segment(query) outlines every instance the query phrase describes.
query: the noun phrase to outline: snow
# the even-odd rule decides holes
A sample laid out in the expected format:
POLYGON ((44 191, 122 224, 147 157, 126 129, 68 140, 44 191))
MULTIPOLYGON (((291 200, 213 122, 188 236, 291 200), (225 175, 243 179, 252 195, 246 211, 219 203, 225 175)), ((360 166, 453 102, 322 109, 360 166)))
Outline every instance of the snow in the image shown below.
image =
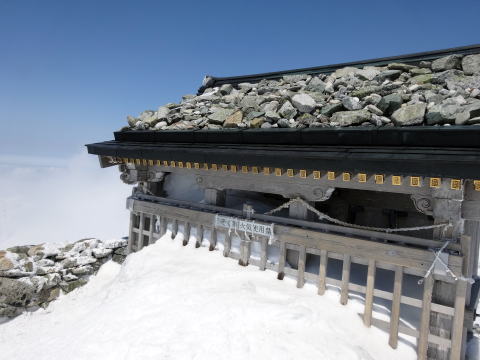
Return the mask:
POLYGON ((183 235, 179 233, 175 241, 170 240, 168 231, 163 238, 139 252, 130 255, 122 266, 109 262, 84 286, 52 303, 48 309, 22 315, 0 326, 0 351, 2 358, 33 359, 37 360, 67 357, 71 359, 234 359, 374 359, 405 360, 417 358, 412 344, 401 341, 397 350, 388 347, 388 334, 374 327, 366 328, 362 322, 363 303, 352 298, 346 306, 339 305, 338 291, 330 290, 323 296, 318 296, 316 286, 309 284, 298 290, 293 279, 276 280, 276 272, 260 271, 255 266, 241 267, 233 260, 222 257, 220 251, 209 252, 205 246, 195 250, 192 239, 187 247, 181 246, 183 235))

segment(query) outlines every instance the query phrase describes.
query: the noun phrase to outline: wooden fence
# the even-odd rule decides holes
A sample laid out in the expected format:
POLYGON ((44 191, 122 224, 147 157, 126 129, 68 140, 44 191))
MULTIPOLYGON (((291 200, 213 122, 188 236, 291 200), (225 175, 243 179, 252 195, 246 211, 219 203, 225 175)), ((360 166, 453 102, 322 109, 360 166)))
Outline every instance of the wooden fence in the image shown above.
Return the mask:
MULTIPOLYGON (((278 272, 278 280, 287 275, 297 279, 297 287, 301 288, 306 281, 313 282, 318 286, 318 295, 324 295, 327 285, 338 287, 340 291, 340 303, 344 305, 348 303, 350 293, 364 294, 364 304, 363 322, 368 327, 372 325, 389 332, 389 345, 393 348, 398 347, 399 333, 416 338, 418 359, 427 359, 427 350, 429 342, 450 349, 450 359, 454 360, 462 358, 462 338, 466 331, 465 324, 465 309, 467 289, 467 282, 463 278, 456 281, 456 298, 454 307, 446 306, 432 302, 432 293, 435 280, 452 282, 452 278, 432 274, 424 279, 422 298, 405 296, 402 287, 404 275, 408 274, 423 277, 434 260, 435 254, 427 249, 348 236, 275 224, 275 239, 270 245, 268 237, 258 236, 247 236, 240 234, 241 240, 239 252, 232 251, 232 232, 214 227, 215 214, 201 211, 138 200, 134 200, 131 206, 131 219, 129 245, 129 252, 138 251, 160 238, 167 231, 167 224, 171 224, 172 238, 176 235, 180 223, 184 226, 184 244, 189 241, 191 228, 195 226, 197 233, 196 247, 200 247, 205 229, 211 231, 210 242, 210 251, 216 247, 219 231, 224 233, 224 255, 238 260, 241 265, 256 265, 262 270, 269 269, 278 272), (432 312, 444 314, 453 319, 449 338, 435 335, 430 332, 430 319, 432 312), (401 304, 405 304, 419 309, 418 328, 403 325, 400 320, 401 304), (394 272, 393 291, 389 292, 376 288, 376 269, 385 269, 394 272), (374 298, 380 298, 391 302, 389 322, 373 316, 374 298), (359 284, 350 281, 352 263, 367 266, 366 283, 359 284), (342 261, 341 280, 326 276, 331 258, 342 261), (306 272, 306 260, 308 255, 320 257, 318 273, 306 272), (298 251, 298 264, 295 268, 289 267, 286 260, 288 251, 298 251), (269 247, 277 247, 280 253, 278 263, 267 262, 269 247), (258 258, 251 256, 252 242, 259 242, 260 253, 258 258), (155 227, 158 218, 160 227, 155 227)), ((462 255, 449 255, 448 266, 456 274, 462 274, 465 267, 462 255)), ((380 240, 382 234, 377 234, 380 240)))

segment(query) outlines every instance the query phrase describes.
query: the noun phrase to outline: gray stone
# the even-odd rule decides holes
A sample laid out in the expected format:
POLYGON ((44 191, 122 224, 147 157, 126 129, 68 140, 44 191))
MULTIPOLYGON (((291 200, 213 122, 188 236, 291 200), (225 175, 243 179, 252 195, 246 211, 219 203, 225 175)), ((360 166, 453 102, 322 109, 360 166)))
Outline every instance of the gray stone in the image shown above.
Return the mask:
POLYGON ((215 108, 213 113, 208 116, 209 122, 210 123, 212 124, 223 125, 227 117, 231 115, 235 111, 234 109, 226 108, 215 108))
POLYGON ((411 70, 415 68, 416 66, 400 63, 391 63, 387 65, 387 68, 391 70, 400 70, 406 72, 411 70))
POLYGON ((358 110, 362 108, 362 106, 359 100, 359 99, 360 98, 347 96, 342 99, 342 103, 344 107, 348 110, 358 110))
POLYGON ((376 106, 385 114, 391 115, 389 114, 391 114, 396 110, 400 108, 403 102, 402 96, 400 94, 394 93, 386 96, 381 99, 376 106))
POLYGON ((277 123, 278 127, 283 128, 288 128, 290 127, 290 123, 287 119, 283 119, 283 118, 279 120, 278 121, 277 123))
POLYGON ((300 124, 309 126, 307 125, 309 125, 317 121, 317 118, 311 114, 305 113, 301 115, 295 120, 300 124))
MULTIPOLYGON (((30 246, 15 246, 5 249, 9 252, 19 254, 27 254, 29 249, 30 249, 30 246)), ((1 254, 0 252, 0 256, 1 258, 1 254)))
POLYGON ((159 107, 156 114, 158 122, 159 121, 166 120, 170 112, 170 110, 169 108, 165 106, 160 106, 162 107, 159 107))
POLYGON ((248 95, 244 97, 243 97, 241 101, 240 102, 240 107, 243 109, 254 108, 255 110, 258 106, 259 98, 259 96, 248 95))
POLYGON ((66 293, 68 293, 84 285, 88 282, 86 279, 80 278, 80 279, 72 281, 66 282, 62 282, 60 285, 61 289, 66 293))
POLYGON ((363 110, 347 111, 343 111, 334 113, 332 117, 332 121, 337 123, 341 126, 357 125, 370 120, 371 114, 367 110, 361 109, 363 110))
POLYGON ((6 257, 0 257, 0 271, 7 271, 12 269, 16 266, 15 265, 13 262, 13 261, 6 257))
POLYGON ((442 124, 451 123, 455 123, 456 116, 460 111, 460 106, 451 104, 446 104, 442 103, 442 104, 435 105, 431 107, 426 115, 426 121, 428 125, 442 124))
POLYGON ((263 111, 266 112, 271 111, 275 112, 278 110, 279 106, 279 102, 277 101, 272 101, 270 102, 264 103, 262 106, 263 111))
POLYGON ((238 125, 242 123, 243 117, 243 112, 239 110, 240 111, 237 111, 231 115, 227 117, 223 125, 226 128, 234 128, 238 127, 238 125))
POLYGON ((44 288, 48 288, 47 289, 57 286, 61 281, 61 276, 57 273, 52 273, 45 275, 45 283, 44 288))
POLYGON ((265 115, 265 112, 261 111, 251 111, 243 118, 247 121, 250 121, 255 118, 261 117, 261 116, 265 115))
POLYGON ((130 127, 134 127, 138 121, 138 119, 129 115, 127 115, 127 121, 130 127))
POLYGON ((227 95, 231 93, 233 89, 233 86, 230 84, 225 84, 220 87, 219 92, 223 95, 227 95))
POLYGON ((287 75, 283 76, 283 80, 288 83, 295 83, 307 79, 309 75, 307 74, 295 74, 293 75, 287 75))
POLYGON ((3 303, 14 306, 25 306, 29 305, 36 291, 36 286, 31 282, 29 278, 13 279, 0 277, 0 302, 3 303))
POLYGON ((402 71, 400 70, 386 70, 379 73, 376 78, 381 81, 387 79, 397 79, 402 73, 402 71))
POLYGON ((380 116, 383 115, 383 112, 378 108, 374 105, 373 104, 369 104, 364 108, 373 114, 380 116))
POLYGON ((395 111, 391 116, 394 123, 398 126, 406 126, 410 125, 421 124, 423 121, 426 109, 426 103, 416 103, 418 104, 407 105, 400 108, 395 111))
POLYGON ((316 77, 314 77, 308 84, 305 88, 306 91, 319 92, 324 92, 326 87, 326 83, 321 80, 320 78, 316 77))
POLYGON ((362 99, 367 96, 373 93, 377 93, 381 91, 381 87, 372 85, 373 86, 367 86, 353 91, 350 95, 354 97, 358 97, 358 98, 362 99))
POLYGON ((281 119, 281 117, 277 112, 271 111, 267 111, 265 114, 266 119, 270 122, 276 122, 281 119))
POLYGON ((112 258, 113 261, 119 264, 121 264, 125 261, 126 257, 127 256, 116 254, 114 254, 112 258))
POLYGON ((426 68, 414 68, 409 71, 413 76, 427 74, 432 73, 432 71, 430 69, 426 68))
POLYGON ((253 128, 260 128, 263 124, 265 121, 266 120, 262 117, 258 117, 251 120, 250 125, 253 128))
POLYGON ((432 81, 433 75, 431 74, 420 74, 422 75, 417 75, 413 77, 409 80, 410 83, 415 84, 424 84, 429 83, 432 81))
POLYGON ((17 316, 21 314, 23 310, 24 309, 20 308, 6 304, 4 304, 0 303, 0 318, 3 317, 7 317, 12 318, 17 316))
POLYGON ((375 67, 370 67, 368 66, 363 69, 358 71, 356 74, 356 76, 363 80, 372 80, 381 72, 375 67))
POLYGON ((343 67, 345 68, 337 69, 333 74, 333 76, 336 78, 340 78, 345 77, 349 75, 353 75, 359 72, 359 69, 354 67, 343 67))
POLYGON ((342 111, 344 108, 342 103, 331 103, 322 107, 321 112, 321 114, 326 116, 330 116, 335 113, 339 111, 342 111))
POLYGON ((302 93, 304 94, 297 94, 293 96, 291 100, 293 104, 300 112, 304 113, 308 113, 312 112, 315 108, 316 107, 316 103, 314 99, 310 96, 307 94, 302 93))
POLYGON ((32 246, 28 251, 27 253, 29 257, 40 256, 38 257, 43 257, 44 255, 44 246, 42 245, 35 245, 37 246, 32 246))
POLYGON ((468 75, 472 75, 476 73, 480 73, 480 54, 475 54, 473 55, 469 55, 465 56, 462 60, 462 68, 465 74, 468 75))
MULTIPOLYGON (((279 111, 279 114, 284 117, 288 119, 293 118, 297 113, 297 111, 289 101, 287 100, 281 107, 279 111)), ((268 117, 268 114, 265 115, 268 117)))
POLYGON ((106 257, 110 255, 111 254, 113 250, 111 249, 99 248, 97 248, 92 250, 92 255, 96 258, 98 259, 106 257))
POLYGON ((460 68, 461 58, 463 58, 459 55, 453 54, 455 55, 451 55, 440 58, 433 61, 431 66, 432 70, 436 72, 441 71, 452 69, 456 69, 460 68))

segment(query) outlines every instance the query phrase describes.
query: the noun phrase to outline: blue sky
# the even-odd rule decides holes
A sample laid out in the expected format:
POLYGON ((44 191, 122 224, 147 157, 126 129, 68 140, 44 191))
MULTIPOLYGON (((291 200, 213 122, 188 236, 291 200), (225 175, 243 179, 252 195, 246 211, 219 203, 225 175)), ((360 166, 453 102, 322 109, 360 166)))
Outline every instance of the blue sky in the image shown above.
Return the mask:
POLYGON ((164 103, 180 101, 181 95, 195 92, 205 74, 222 75, 236 75, 310 66, 472 44, 480 42, 478 27, 479 1, 279 1, 128 1, 48 1, 0 0, 0 154, 64 157, 83 151, 82 144, 112 138, 112 131, 124 126, 126 114, 136 114, 146 109, 155 109, 164 103))

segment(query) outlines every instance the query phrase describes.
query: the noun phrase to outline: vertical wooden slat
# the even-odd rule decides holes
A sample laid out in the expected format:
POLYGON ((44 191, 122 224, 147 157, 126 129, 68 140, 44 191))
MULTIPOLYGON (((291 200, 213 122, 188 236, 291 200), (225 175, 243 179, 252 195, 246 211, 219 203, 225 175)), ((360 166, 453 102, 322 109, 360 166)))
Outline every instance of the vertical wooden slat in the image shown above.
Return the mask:
POLYGON ((172 221, 172 233, 171 235, 172 239, 175 239, 176 236, 178 231, 178 220, 174 218, 172 221))
POLYGON ((129 236, 127 250, 127 254, 129 254, 132 252, 133 244, 134 233, 133 228, 134 230, 134 224, 136 219, 136 215, 132 212, 131 211, 130 215, 129 236))
POLYGON ((417 346, 417 350, 418 360, 427 360, 428 338, 430 331, 430 316, 431 310, 432 294, 434 282, 433 275, 431 274, 426 278, 424 280, 423 297, 422 304, 422 308, 420 322, 419 337, 417 346))
POLYGON ((187 221, 185 221, 184 228, 184 233, 183 246, 186 246, 188 243, 190 238, 191 226, 189 222, 187 221))
POLYGON ((168 225, 168 218, 165 217, 161 217, 160 235, 161 238, 166 233, 168 225))
POLYGON ((306 254, 306 250, 305 246, 300 246, 299 253, 298 267, 297 288, 301 288, 304 286, 305 280, 305 270, 306 254))
POLYGON ((154 234, 155 222, 156 220, 154 215, 150 215, 150 224, 149 241, 149 245, 153 244, 154 242, 154 234))
POLYGON ((403 272, 403 267, 399 266, 395 266, 395 273, 394 284, 392 305, 390 321, 390 325, 389 344, 392 348, 396 349, 398 345, 398 334, 400 313, 401 297, 402 290, 403 272))
POLYGON ((228 257, 230 253, 231 247, 232 236, 231 232, 227 231, 225 234, 224 249, 224 253, 222 254, 226 257, 228 257))
POLYGON ((260 270, 264 270, 266 269, 267 255, 267 251, 268 239, 264 238, 262 238, 260 243, 261 243, 260 262, 260 270))
POLYGON ((375 260, 369 260, 368 266, 367 281, 366 288, 365 303, 364 322, 365 326, 370 327, 371 325, 373 305, 375 282, 376 267, 375 260))
POLYGON ((457 360, 461 359, 463 341, 462 341, 464 329, 464 315, 465 311, 466 295, 468 283, 465 279, 461 278, 457 280, 454 310, 454 314, 452 326, 451 348, 450 355, 450 360, 457 360))
POLYGON ((211 235, 210 242, 209 251, 213 251, 215 248, 217 244, 217 232, 216 228, 212 227, 211 231, 211 235))
POLYGON ((318 282, 318 294, 322 296, 325 292, 326 288, 326 280, 328 261, 328 252, 325 250, 321 250, 320 257, 319 273, 318 282))
POLYGON ((286 245, 284 241, 281 241, 280 244, 280 250, 278 266, 277 273, 278 271, 277 279, 282 280, 283 280, 285 274, 284 273, 285 264, 286 258, 286 245))
POLYGON ((345 254, 343 259, 342 276, 341 291, 340 302, 342 305, 346 305, 348 301, 348 290, 350 277, 351 257, 350 255, 345 254))
POLYGON ((141 211, 140 216, 139 231, 137 241, 137 247, 136 251, 140 251, 143 247, 143 235, 144 229, 144 213, 142 212, 141 211))
POLYGON ((203 240, 204 232, 203 225, 199 224, 197 224, 196 231, 196 242, 195 247, 198 248, 201 246, 203 240))

